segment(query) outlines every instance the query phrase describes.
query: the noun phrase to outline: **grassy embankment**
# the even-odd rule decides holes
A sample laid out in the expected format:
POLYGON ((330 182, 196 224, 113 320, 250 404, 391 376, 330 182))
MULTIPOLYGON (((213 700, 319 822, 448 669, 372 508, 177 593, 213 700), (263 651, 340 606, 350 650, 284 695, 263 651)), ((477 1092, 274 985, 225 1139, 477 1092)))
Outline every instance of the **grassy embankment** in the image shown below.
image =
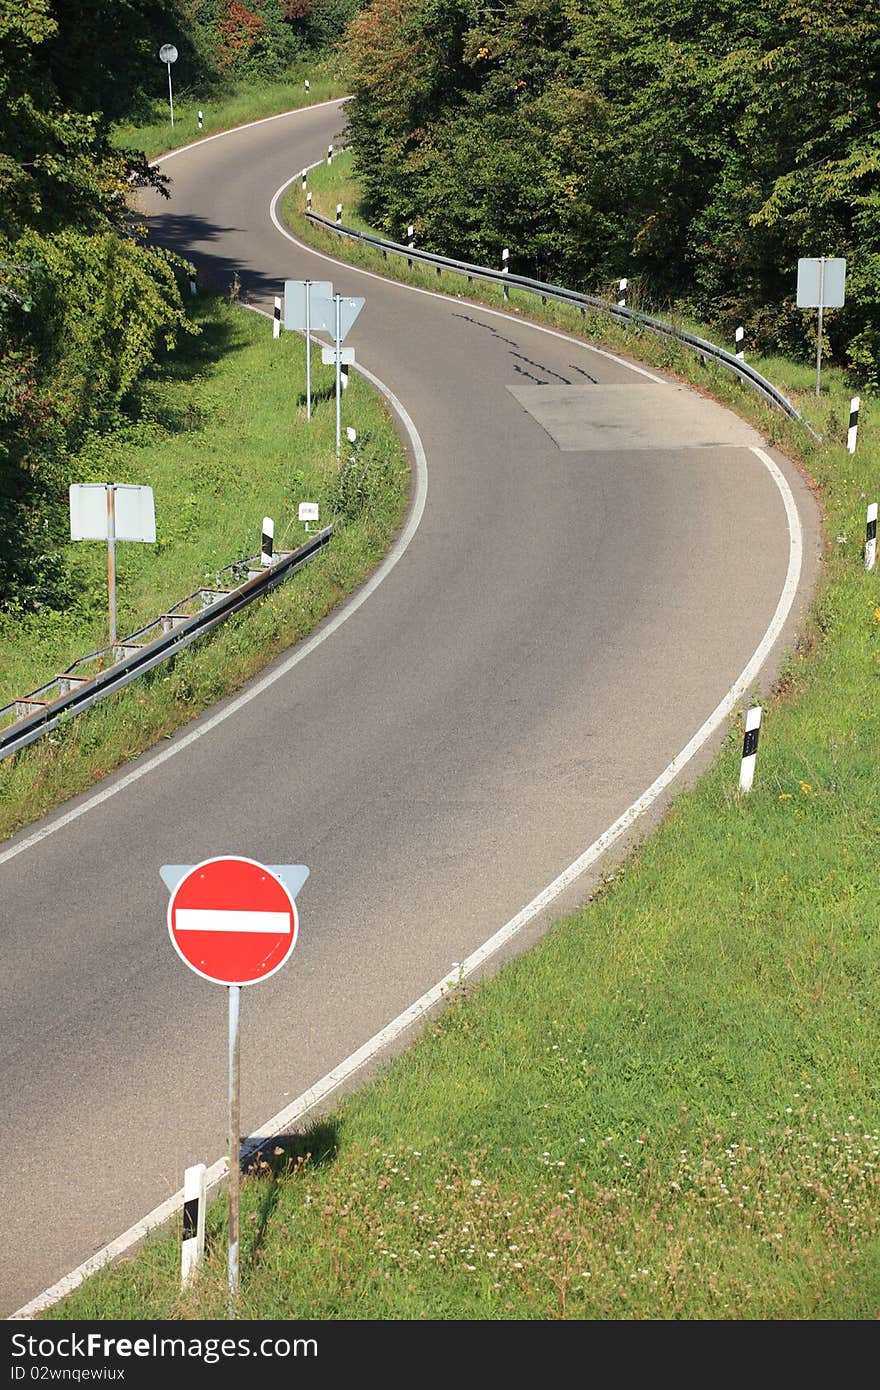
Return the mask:
MULTIPOLYGON (((878 1037, 877 825, 880 821, 880 585, 862 564, 865 506, 880 484, 876 402, 864 401, 859 452, 851 458, 842 445, 851 388, 830 369, 821 402, 810 400, 811 370, 780 360, 762 364, 828 435, 821 446, 742 390, 670 346, 590 318, 586 327, 611 345, 691 378, 754 420, 811 471, 826 515, 827 562, 805 638, 768 694, 755 787, 747 799, 736 793, 741 734, 732 732, 714 766, 693 790, 678 794, 658 831, 604 882, 589 905, 557 924, 539 947, 474 989, 453 987, 447 1009, 403 1057, 300 1140, 269 1148, 245 1187, 242 1315, 259 1318, 875 1318, 880 1308, 880 1049, 878 1037)), ((132 1318, 221 1316, 225 1300, 224 1206, 215 1202, 209 1214, 209 1257, 196 1285, 183 1297, 178 1288, 179 1247, 173 1236, 151 1242, 137 1257, 96 1277, 49 1316, 132 1318)), ((311 180, 332 215, 346 169, 341 164, 311 180)), ((512 296, 511 306, 578 330, 580 318, 512 296)))
POLYGON ((270 81, 230 80, 203 94, 182 87, 174 92, 174 128, 170 123, 167 89, 154 100, 150 117, 135 123, 121 122, 112 127, 111 138, 116 147, 143 150, 150 158, 244 123, 345 95, 347 88, 341 76, 338 57, 333 53, 301 58, 283 79, 270 81), (203 111, 203 130, 198 129, 198 111, 203 111), (310 84, 309 91, 304 87, 307 78, 310 84))
MULTIPOLYGON (((293 549, 308 538, 296 515, 299 500, 318 501, 324 525, 339 513, 341 476, 336 463, 333 371, 313 356, 313 387, 317 402, 310 427, 305 422, 303 344, 299 335, 286 334, 274 342, 269 322, 213 297, 199 298, 193 311, 202 333, 186 341, 144 384, 136 410, 115 431, 89 440, 74 462, 75 479, 149 483, 155 492, 158 543, 118 545, 118 634, 126 635, 214 577, 221 567, 259 552, 263 514, 276 520, 276 549, 293 549)), ((364 512, 342 523, 327 551, 291 581, 142 679, 0 765, 0 837, 6 836, 140 752, 243 683, 286 646, 299 639, 369 573, 386 550, 402 516, 407 494, 407 462, 394 428, 375 392, 354 372, 344 400, 344 418, 359 430, 358 462, 373 490, 364 512)), ((106 547, 99 543, 69 543, 62 558, 72 575, 77 599, 66 611, 0 615, 0 706, 40 685, 79 657, 107 643, 106 547)))

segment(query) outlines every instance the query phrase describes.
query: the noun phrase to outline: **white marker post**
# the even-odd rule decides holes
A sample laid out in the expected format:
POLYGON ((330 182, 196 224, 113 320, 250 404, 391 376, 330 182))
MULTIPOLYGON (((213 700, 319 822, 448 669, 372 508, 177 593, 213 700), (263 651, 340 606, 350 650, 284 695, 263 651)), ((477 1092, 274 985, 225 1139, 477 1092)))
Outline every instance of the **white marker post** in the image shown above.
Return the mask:
POLYGON ((751 790, 754 778, 759 734, 762 710, 760 706, 756 706, 749 709, 746 716, 745 729, 739 780, 739 790, 745 794, 751 790))
POLYGON ((328 146, 327 162, 328 166, 332 164, 333 152, 333 146, 331 142, 328 146))
POLYGON ((735 355, 738 361, 745 361, 744 346, 744 326, 740 325, 735 329, 735 355))
POLYGON ((273 339, 279 339, 281 331, 281 300, 278 296, 274 297, 273 316, 273 339))
POLYGON ((876 544, 878 505, 875 501, 867 507, 866 528, 866 536, 864 556, 866 571, 872 571, 874 567, 876 558, 876 544))
POLYGON ((336 209, 336 224, 337 226, 341 225, 343 207, 342 203, 338 203, 336 209))
POLYGON ((307 169, 303 169, 301 179, 301 186, 303 191, 305 191, 307 186, 307 169))
POLYGON ((307 78, 304 85, 306 93, 310 92, 310 80, 307 78))
POLYGON ((168 77, 169 100, 170 110, 170 122, 173 129, 174 126, 173 94, 172 83, 171 65, 178 60, 178 49, 172 44, 163 44, 159 50, 159 60, 167 65, 168 77))
POLYGON ((204 1254, 205 1242, 206 1180, 206 1167, 203 1162, 186 1169, 184 1178, 181 1259, 181 1288, 186 1288, 191 1281, 204 1254))
POLYGON ((860 397, 851 398, 849 424, 847 438, 847 449, 850 454, 856 453, 858 427, 858 421, 860 406, 860 397))
MULTIPOLYGON (((502 251, 502 267, 501 265, 502 274, 506 275, 509 274, 509 247, 504 247, 502 251)), ((505 283, 503 286, 503 297, 504 301, 509 301, 509 288, 505 283)))
MULTIPOLYGON (((409 224, 407 230, 407 245, 411 251, 414 247, 414 228, 413 224, 409 224)), ((408 259, 407 263, 410 268, 412 265, 412 260, 408 259)))
POLYGON ((619 282, 618 298, 617 303, 617 307, 621 308, 625 308, 627 303, 627 299, 628 277, 622 277, 619 282))
POLYGON ((261 548, 261 554, 260 559, 261 565, 265 567, 272 564, 273 554, 274 532, 274 520, 269 517, 264 517, 262 525, 261 548))
POLYGON ((203 114, 202 110, 198 110, 198 128, 201 133, 203 126, 203 114))

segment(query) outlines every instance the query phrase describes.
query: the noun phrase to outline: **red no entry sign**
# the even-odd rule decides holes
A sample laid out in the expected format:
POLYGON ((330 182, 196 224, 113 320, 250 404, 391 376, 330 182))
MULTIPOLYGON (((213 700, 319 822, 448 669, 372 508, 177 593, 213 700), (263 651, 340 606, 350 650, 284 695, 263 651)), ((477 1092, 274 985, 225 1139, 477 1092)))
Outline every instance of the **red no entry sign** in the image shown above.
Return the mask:
POLYGON ((298 920, 294 899, 282 881, 265 866, 244 857, 227 857, 207 860, 193 867, 178 883, 168 905, 168 930, 178 956, 197 974, 210 981, 225 985, 246 985, 268 978, 285 964, 296 942, 298 920))

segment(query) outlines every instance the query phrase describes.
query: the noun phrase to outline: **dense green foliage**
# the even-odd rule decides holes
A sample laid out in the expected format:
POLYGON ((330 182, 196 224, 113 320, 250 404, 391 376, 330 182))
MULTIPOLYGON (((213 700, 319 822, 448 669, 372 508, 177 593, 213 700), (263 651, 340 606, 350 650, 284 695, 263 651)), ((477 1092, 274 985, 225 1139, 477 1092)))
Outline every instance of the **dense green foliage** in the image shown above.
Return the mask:
POLYGON ((158 352, 173 343, 185 320, 171 258, 140 243, 127 221, 125 198, 131 182, 158 182, 141 157, 111 149, 101 116, 85 111, 77 100, 74 59, 101 45, 105 17, 112 35, 114 14, 136 12, 136 5, 50 3, 46 0, 0 0, 0 603, 4 608, 58 606, 69 598, 64 568, 56 562, 65 527, 69 452, 83 434, 115 411, 158 352))
POLYGON ((589 289, 602 288, 622 274, 637 278, 644 296, 655 301, 686 296, 701 315, 719 323, 745 322, 750 340, 764 347, 806 352, 816 320, 793 306, 797 257, 833 255, 848 257, 848 307, 829 316, 829 350, 875 383, 880 375, 880 22, 864 0, 767 0, 741 7, 716 0, 499 0, 374 0, 350 27, 347 49, 355 98, 349 117, 369 217, 396 237, 413 220, 423 245, 496 264, 503 244, 511 247, 511 268, 589 289))

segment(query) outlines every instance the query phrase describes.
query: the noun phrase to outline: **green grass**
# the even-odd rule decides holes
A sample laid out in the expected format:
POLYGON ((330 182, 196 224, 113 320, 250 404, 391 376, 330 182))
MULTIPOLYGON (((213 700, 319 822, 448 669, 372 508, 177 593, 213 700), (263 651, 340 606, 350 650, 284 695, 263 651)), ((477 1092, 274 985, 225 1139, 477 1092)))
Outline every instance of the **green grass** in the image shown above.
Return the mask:
MULTIPOLYGON (((318 501, 324 524, 339 512, 340 476, 336 461, 333 371, 313 358, 314 411, 311 426, 305 422, 303 344, 299 335, 285 334, 275 342, 268 321, 217 299, 200 297, 194 312, 202 334, 187 341, 144 385, 138 409, 113 432, 89 440, 72 464, 75 479, 147 483, 153 486, 157 520, 157 544, 118 544, 118 635, 130 633, 206 582, 213 583, 219 568, 259 552, 263 515, 275 518, 275 549, 293 549, 308 538, 296 515, 299 500, 318 501)), ((404 452, 382 403, 355 372, 344 397, 344 419, 359 430, 360 463, 376 486, 362 512, 343 520, 327 551, 290 582, 142 680, 0 764, 0 837, 6 836, 147 747, 247 679, 278 652, 305 633, 368 573, 388 547, 407 501, 407 472, 404 452)), ((61 555, 73 579, 77 599, 64 611, 0 615, 0 706, 40 686, 80 656, 107 645, 106 545, 71 541, 61 555)))
MULTIPOLYGON (((880 1309, 880 1056, 876 888, 880 807, 880 589, 862 561, 865 505, 880 492, 877 402, 864 400, 858 454, 842 447, 851 385, 829 371, 820 403, 810 399, 811 373, 780 358, 766 365, 828 435, 821 445, 739 387, 667 344, 607 327, 603 340, 699 383, 763 427, 810 471, 825 516, 826 554, 819 589, 803 638, 768 693, 754 789, 746 799, 736 792, 742 728, 734 723, 718 759, 695 788, 677 793, 657 832, 603 879, 590 904, 556 924, 539 947, 473 989, 452 982, 447 1007, 403 1056, 300 1138, 269 1146, 244 1186, 242 1315, 257 1318, 875 1319, 880 1309)), ((92 1280, 48 1315, 57 1318, 222 1317, 225 1304, 224 1209, 216 1202, 209 1212, 209 1257, 197 1283, 184 1297, 179 1290, 179 1246, 173 1233, 92 1280)), ((547 319, 570 326, 571 319, 547 305, 547 319)))
POLYGON ((171 126, 166 84, 157 79, 157 87, 162 88, 152 105, 151 114, 137 122, 119 122, 111 128, 111 142, 118 147, 142 150, 150 158, 244 123, 346 95, 347 88, 341 77, 338 60, 334 54, 320 54, 298 60, 284 79, 271 81, 243 80, 227 82, 213 90, 201 94, 184 87, 174 89, 174 127, 171 126), (203 111, 203 130, 198 130, 198 112, 203 111), (305 79, 310 81, 310 91, 305 90, 305 79))

